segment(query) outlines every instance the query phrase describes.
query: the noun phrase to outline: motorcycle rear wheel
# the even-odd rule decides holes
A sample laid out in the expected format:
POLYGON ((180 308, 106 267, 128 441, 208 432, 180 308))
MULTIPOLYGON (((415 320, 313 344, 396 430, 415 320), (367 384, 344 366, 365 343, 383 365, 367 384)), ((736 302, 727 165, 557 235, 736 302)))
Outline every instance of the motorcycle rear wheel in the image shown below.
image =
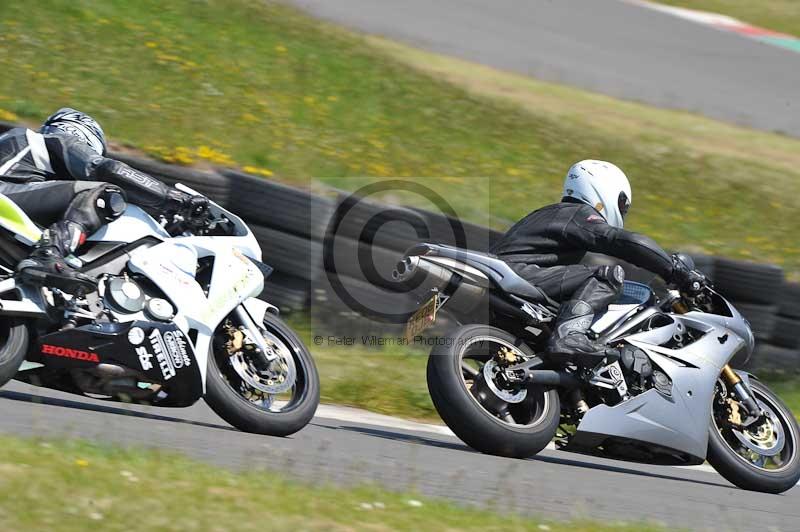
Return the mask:
POLYGON ((18 318, 6 317, 0 320, 0 388, 14 378, 20 367, 26 358, 29 345, 29 333, 27 325, 24 321, 18 318))
POLYGON ((800 478, 800 430, 793 414, 779 398, 761 382, 751 378, 749 386, 757 401, 767 414, 765 419, 744 430, 735 430, 727 421, 726 416, 717 410, 712 416, 709 433, 708 462, 726 479, 742 489, 770 493, 781 493, 795 486, 800 478))
POLYGON ((531 349, 508 332, 486 325, 465 325, 448 334, 448 342, 435 346, 428 359, 427 380, 430 395, 438 413, 451 430, 470 447, 483 453, 506 457, 525 458, 536 454, 546 447, 554 437, 560 420, 560 403, 557 391, 536 386, 529 387, 523 400, 513 392, 498 391, 500 397, 492 391, 497 386, 485 386, 485 365, 492 362, 495 352, 504 348, 529 358, 535 356, 531 349), (504 402, 501 395, 513 402, 504 402))

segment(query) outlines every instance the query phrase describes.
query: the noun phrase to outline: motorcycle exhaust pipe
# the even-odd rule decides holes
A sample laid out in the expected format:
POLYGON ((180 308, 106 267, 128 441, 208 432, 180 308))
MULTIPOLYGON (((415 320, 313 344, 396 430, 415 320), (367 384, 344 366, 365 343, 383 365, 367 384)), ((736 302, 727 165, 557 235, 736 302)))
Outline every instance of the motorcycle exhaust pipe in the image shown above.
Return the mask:
POLYGON ((419 256, 407 256, 398 262, 392 273, 392 278, 409 292, 423 300, 430 297, 432 291, 437 290, 441 293, 447 291, 450 298, 447 304, 448 308, 460 313, 467 314, 475 310, 481 304, 486 305, 488 301, 487 297, 488 291, 486 287, 466 282, 463 276, 454 270, 419 256))
POLYGON ((529 383, 547 386, 551 386, 569 389, 579 388, 581 382, 571 374, 563 371, 547 370, 531 370, 527 372, 526 379, 529 383))

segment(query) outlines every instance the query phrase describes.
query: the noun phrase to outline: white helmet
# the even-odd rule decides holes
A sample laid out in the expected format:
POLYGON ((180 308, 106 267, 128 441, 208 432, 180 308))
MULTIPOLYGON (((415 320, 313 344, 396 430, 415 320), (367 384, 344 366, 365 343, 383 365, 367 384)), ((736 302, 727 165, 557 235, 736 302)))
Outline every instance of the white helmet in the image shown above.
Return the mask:
POLYGON ((620 228, 624 226, 624 218, 631 204, 632 196, 630 184, 625 174, 616 166, 609 162, 594 160, 585 160, 577 163, 570 168, 565 179, 563 197, 571 197, 594 207, 606 221, 610 225, 620 228))

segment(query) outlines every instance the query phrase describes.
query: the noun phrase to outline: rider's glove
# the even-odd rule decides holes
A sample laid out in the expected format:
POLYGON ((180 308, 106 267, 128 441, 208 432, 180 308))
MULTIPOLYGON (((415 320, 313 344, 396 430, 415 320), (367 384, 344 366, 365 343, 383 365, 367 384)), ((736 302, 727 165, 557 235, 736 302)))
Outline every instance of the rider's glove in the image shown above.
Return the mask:
POLYGON ((184 205, 183 215, 190 224, 194 226, 202 226, 208 218, 209 212, 209 203, 208 199, 202 196, 192 195, 184 205))
POLYGON ((209 206, 208 199, 202 196, 194 195, 175 189, 170 189, 167 194, 164 207, 165 211, 170 214, 178 214, 184 217, 186 221, 193 225, 202 225, 208 216, 209 206))
POLYGON ((692 294, 699 292, 706 284, 707 280, 704 274, 697 270, 692 270, 679 258, 673 254, 673 269, 671 282, 675 284, 681 292, 692 294))

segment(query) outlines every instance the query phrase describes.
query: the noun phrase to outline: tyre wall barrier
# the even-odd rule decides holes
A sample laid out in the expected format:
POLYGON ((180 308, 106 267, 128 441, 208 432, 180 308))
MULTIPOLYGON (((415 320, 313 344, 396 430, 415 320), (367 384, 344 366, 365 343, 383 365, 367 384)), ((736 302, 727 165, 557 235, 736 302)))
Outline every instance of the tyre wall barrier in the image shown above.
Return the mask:
MULTIPOLYGON (((393 293, 395 286, 388 275, 407 247, 424 240, 457 245, 461 240, 453 231, 453 220, 433 212, 356 199, 346 193, 324 194, 287 186, 231 169, 201 170, 162 163, 130 154, 110 153, 110 155, 171 184, 180 182, 199 191, 241 216, 248 223, 262 246, 264 261, 275 268, 275 273, 266 281, 263 296, 287 312, 310 310, 332 332, 350 335, 352 330, 368 331, 372 334, 398 334, 403 327, 354 312, 331 286, 331 279, 339 279, 339 288, 367 307, 398 309, 412 308, 416 303, 408 295, 393 293), (359 258, 369 257, 367 269, 359 258), (335 238, 325 238, 335 228, 335 238)), ((758 371, 800 372, 800 285, 784 281, 782 269, 777 266, 709 256, 694 256, 697 266, 713 280, 715 287, 734 303, 751 324, 759 346, 747 361, 741 355, 733 359, 737 365, 758 371)), ((469 248, 483 252, 502 234, 486 227, 464 222, 460 225, 469 248)), ((655 289, 663 289, 663 282, 648 272, 624 263, 628 279, 654 284, 655 289)), ((603 264, 615 260, 589 253, 586 264, 603 264)), ((0 121, 0 134, 17 125, 0 121)))

